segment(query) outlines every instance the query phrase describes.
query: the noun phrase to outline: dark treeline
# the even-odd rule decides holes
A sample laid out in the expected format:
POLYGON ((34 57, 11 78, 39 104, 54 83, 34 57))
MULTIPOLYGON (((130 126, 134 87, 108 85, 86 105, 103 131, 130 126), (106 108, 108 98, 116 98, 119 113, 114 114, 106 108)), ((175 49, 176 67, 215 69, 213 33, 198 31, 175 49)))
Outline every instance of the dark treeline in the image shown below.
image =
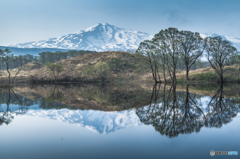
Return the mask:
MULTIPOLYGON (((78 50, 80 51, 74 50, 69 50, 71 51, 62 52, 58 51, 54 52, 43 52, 38 54, 38 56, 30 55, 30 54, 14 56, 13 54, 9 55, 8 54, 9 62, 9 69, 11 69, 19 67, 22 65, 32 62, 37 62, 43 64, 50 63, 54 63, 64 59, 70 58, 78 55, 82 55, 88 53, 97 53, 93 51, 78 50)), ((5 61, 1 58, 0 59, 0 69, 2 70, 6 70, 7 68, 5 61)))

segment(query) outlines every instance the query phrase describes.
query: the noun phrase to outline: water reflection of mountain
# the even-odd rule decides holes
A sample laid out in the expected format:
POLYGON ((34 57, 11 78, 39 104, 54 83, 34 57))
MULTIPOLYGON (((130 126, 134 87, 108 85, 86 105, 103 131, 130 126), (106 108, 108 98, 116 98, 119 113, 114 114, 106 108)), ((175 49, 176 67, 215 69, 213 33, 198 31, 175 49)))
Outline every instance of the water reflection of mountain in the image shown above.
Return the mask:
POLYGON ((151 100, 152 101, 150 105, 140 108, 138 108, 136 112, 140 119, 144 124, 151 124, 158 131, 163 135, 171 137, 175 137, 181 134, 189 134, 193 132, 199 132, 202 126, 209 127, 216 127, 220 128, 224 124, 231 122, 233 117, 237 115, 240 109, 239 100, 234 99, 230 98, 224 98, 223 86, 220 87, 213 97, 208 97, 191 93, 188 90, 188 86, 186 86, 186 91, 176 92, 176 86, 173 86, 168 89, 164 88, 163 90, 158 89, 159 85, 153 88, 153 94, 151 100))
POLYGON ((30 110, 25 114, 28 115, 35 116, 52 119, 58 120, 72 124, 76 124, 80 126, 84 127, 92 131, 97 132, 101 134, 107 134, 113 132, 117 130, 126 128, 140 125, 141 123, 138 117, 135 112, 135 109, 120 111, 109 112, 96 110, 76 110, 62 109, 58 110, 54 109, 46 110, 39 109, 41 110, 30 110))
POLYGON ((13 92, 10 90, 1 91, 2 94, 0 102, 4 108, 10 108, 5 110, 1 117, 5 119, 6 123, 10 123, 12 120, 7 120, 5 114, 8 113, 12 113, 11 119, 14 117, 14 113, 18 111, 18 106, 24 105, 28 109, 26 115, 37 116, 52 119, 56 119, 65 122, 79 125, 100 133, 109 133, 121 129, 134 126, 137 126, 141 123, 135 112, 135 107, 141 107, 148 104, 151 93, 151 89, 139 87, 135 87, 131 85, 112 87, 105 87, 93 85, 83 86, 60 86, 50 85, 40 86, 39 85, 32 87, 16 87, 13 92), (10 96, 11 100, 8 100, 10 96))
POLYGON ((0 103, 0 123, 9 124, 17 114, 25 115, 36 116, 60 121, 78 125, 102 134, 107 134, 117 130, 140 125, 142 123, 151 125, 160 133, 169 137, 175 137, 181 134, 189 134, 195 132, 199 132, 202 127, 219 127, 232 121, 233 117, 237 115, 239 111, 239 102, 238 98, 225 97, 226 93, 221 86, 210 96, 201 95, 189 92, 189 88, 187 85, 184 92, 182 88, 178 92, 175 86, 170 86, 158 85, 153 88, 153 91, 147 87, 126 86, 118 87, 78 86, 74 87, 56 86, 48 86, 36 86, 32 88, 26 87, 20 87, 13 90, 1 90, 0 103))

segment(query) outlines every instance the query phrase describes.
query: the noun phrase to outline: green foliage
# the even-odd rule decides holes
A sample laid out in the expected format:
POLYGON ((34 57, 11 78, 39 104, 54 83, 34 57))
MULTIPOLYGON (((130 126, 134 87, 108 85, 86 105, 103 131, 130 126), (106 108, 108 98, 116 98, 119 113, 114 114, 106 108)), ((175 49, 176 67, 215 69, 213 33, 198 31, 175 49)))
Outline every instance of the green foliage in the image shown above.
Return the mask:
POLYGON ((205 73, 200 73, 194 74, 190 76, 190 79, 195 80, 207 80, 212 81, 216 80, 216 82, 219 78, 217 74, 212 72, 207 72, 205 73))
POLYGON ((11 85, 0 85, 0 88, 13 88, 13 86, 11 85))
POLYGON ((94 70, 98 72, 101 71, 109 71, 110 68, 109 67, 107 63, 105 62, 100 61, 95 65, 94 66, 94 70))
POLYGON ((64 95, 64 94, 59 92, 59 94, 58 92, 55 96, 54 94, 48 97, 46 97, 45 101, 48 102, 52 102, 61 101, 63 99, 64 95))
POLYGON ((110 71, 110 67, 109 66, 106 62, 100 61, 97 64, 93 65, 89 65, 85 66, 85 67, 82 74, 83 76, 87 76, 86 75, 91 77, 92 76, 99 77, 103 79, 110 71))
POLYGON ((117 77, 117 81, 123 81, 123 78, 121 77, 117 77))
POLYGON ((83 75, 90 75, 92 73, 93 69, 94 66, 92 65, 87 65, 84 70, 83 73, 83 75))
POLYGON ((64 71, 64 69, 61 65, 52 63, 47 63, 46 66, 47 69, 51 71, 54 76, 56 82, 56 80, 60 72, 64 71))
POLYGON ((102 83, 106 77, 107 74, 109 73, 110 69, 107 63, 105 62, 99 61, 101 62, 99 62, 94 66, 94 70, 101 79, 102 83))
POLYGON ((228 63, 233 64, 238 64, 239 66, 240 62, 240 54, 239 56, 240 52, 238 52, 238 54, 230 58, 229 59, 230 62, 228 63))
POLYGON ((117 58, 113 58, 110 62, 110 66, 112 71, 118 73, 116 72, 120 72, 122 68, 122 63, 123 61, 121 59, 117 58))

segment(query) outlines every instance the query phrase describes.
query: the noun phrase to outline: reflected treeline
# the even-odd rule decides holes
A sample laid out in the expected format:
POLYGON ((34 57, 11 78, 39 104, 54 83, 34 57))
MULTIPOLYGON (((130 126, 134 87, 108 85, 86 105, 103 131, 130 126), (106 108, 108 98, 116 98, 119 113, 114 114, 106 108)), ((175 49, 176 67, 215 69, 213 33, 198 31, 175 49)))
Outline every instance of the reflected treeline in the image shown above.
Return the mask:
POLYGON ((107 86, 101 85, 34 85, 31 87, 17 87, 16 92, 23 96, 27 97, 27 98, 35 100, 39 102, 39 107, 46 109, 59 108, 84 109, 88 109, 108 111, 117 111, 124 110, 132 108, 141 107, 149 104, 149 99, 151 96, 151 88, 148 88, 148 86, 143 86, 141 87, 133 85, 125 85, 113 86, 105 85, 107 86))
POLYGON ((176 92, 176 85, 168 86, 164 85, 154 85, 152 95, 149 105, 145 107, 139 108, 136 112, 140 119, 144 123, 153 125, 155 129, 163 135, 170 137, 175 137, 181 134, 188 134, 194 132, 199 132, 203 126, 208 127, 220 127, 224 124, 229 123, 238 113, 240 109, 239 103, 239 99, 227 98, 224 97, 223 85, 221 85, 217 91, 212 97, 208 97, 191 93, 189 91, 189 85, 186 86, 186 91, 176 92))
POLYGON ((238 113, 240 109, 239 100, 234 100, 230 98, 224 98, 224 96, 223 85, 221 85, 215 95, 212 97, 210 102, 208 103, 207 108, 205 126, 210 127, 220 127, 224 124, 231 122, 232 118, 236 116, 238 113))

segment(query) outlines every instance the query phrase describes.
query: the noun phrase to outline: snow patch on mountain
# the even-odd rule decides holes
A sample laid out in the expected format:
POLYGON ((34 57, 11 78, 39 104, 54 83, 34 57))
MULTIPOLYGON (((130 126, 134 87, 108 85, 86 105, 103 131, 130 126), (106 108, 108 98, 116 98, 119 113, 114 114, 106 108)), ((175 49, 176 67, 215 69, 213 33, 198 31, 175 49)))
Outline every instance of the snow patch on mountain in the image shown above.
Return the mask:
POLYGON ((200 35, 202 38, 209 37, 214 37, 219 36, 224 40, 226 40, 232 43, 234 47, 238 48, 236 49, 240 51, 240 38, 231 37, 229 36, 225 36, 214 33, 200 33, 200 35))
POLYGON ((69 34, 58 38, 51 38, 46 40, 42 40, 33 42, 22 43, 13 45, 11 45, 12 47, 25 48, 49 48, 70 49, 82 50, 101 51, 113 51, 120 50, 124 51, 131 50, 136 50, 141 42, 147 39, 151 39, 153 36, 147 33, 120 28, 114 26, 107 23, 100 23, 84 30, 77 32, 73 34, 69 34))

